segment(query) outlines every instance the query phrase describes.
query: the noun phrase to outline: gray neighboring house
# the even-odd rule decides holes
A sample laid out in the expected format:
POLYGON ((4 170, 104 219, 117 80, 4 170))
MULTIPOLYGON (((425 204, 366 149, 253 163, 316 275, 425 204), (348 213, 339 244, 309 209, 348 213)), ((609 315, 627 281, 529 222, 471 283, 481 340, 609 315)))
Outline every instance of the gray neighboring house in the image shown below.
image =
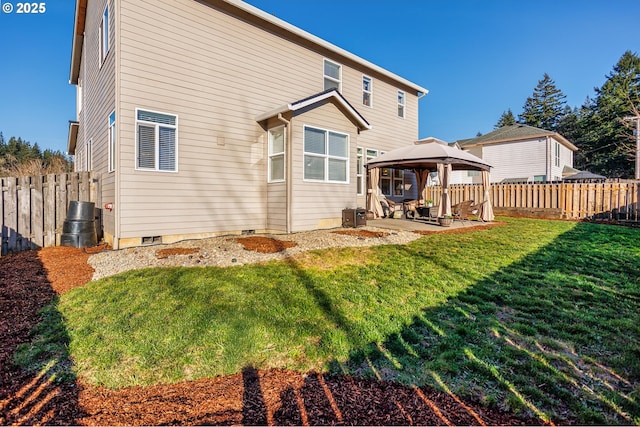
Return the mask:
MULTIPOLYGON (((115 248, 247 232, 293 232, 341 226, 343 208, 366 207, 366 161, 384 152, 413 143, 418 137, 418 103, 428 90, 418 85, 239 0, 76 0, 70 76, 70 83, 77 86, 77 117, 69 125, 68 153, 75 155, 76 170, 92 170, 98 180, 97 206, 102 209, 104 238, 115 248)), ((387 169, 378 191, 401 200, 413 184, 411 174, 387 169)))
MULTIPOLYGON (((559 133, 520 124, 503 127, 484 135, 475 138, 460 140, 456 142, 459 147, 481 158, 491 164, 491 182, 523 181, 528 182, 561 181, 567 170, 573 169, 574 152, 579 149, 559 133)), ((481 177, 473 171, 467 172, 457 172, 452 183, 481 183, 481 177)))

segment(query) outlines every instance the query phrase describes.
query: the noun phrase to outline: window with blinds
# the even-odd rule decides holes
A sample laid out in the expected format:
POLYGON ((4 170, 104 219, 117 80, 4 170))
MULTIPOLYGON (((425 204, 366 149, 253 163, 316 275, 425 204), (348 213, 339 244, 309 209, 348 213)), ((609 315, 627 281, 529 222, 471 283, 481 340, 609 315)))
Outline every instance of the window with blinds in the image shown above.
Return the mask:
POLYGON ((304 127, 304 180, 329 182, 348 183, 349 143, 349 135, 336 132, 310 127, 304 127))
POLYGON ((154 112, 143 110, 136 110, 136 168, 144 170, 167 171, 177 171, 177 116, 163 113, 154 112))

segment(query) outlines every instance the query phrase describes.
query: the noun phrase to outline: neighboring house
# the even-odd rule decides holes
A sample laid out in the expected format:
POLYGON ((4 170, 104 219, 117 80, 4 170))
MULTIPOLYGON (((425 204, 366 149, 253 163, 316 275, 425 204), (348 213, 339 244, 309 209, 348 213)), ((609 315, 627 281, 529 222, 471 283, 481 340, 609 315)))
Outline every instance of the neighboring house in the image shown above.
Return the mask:
MULTIPOLYGON (((70 82, 77 86, 77 120, 70 123, 68 152, 75 155, 77 170, 93 170, 98 181, 97 206, 103 209, 104 238, 116 248, 244 232, 292 232, 341 226, 343 208, 366 207, 366 161, 380 153, 415 142, 418 136, 418 101, 428 90, 239 0, 77 0, 70 77, 70 82)), ((389 170, 381 180, 381 190, 401 200, 412 183, 410 174, 389 170)))
MULTIPOLYGON (((485 135, 470 139, 460 140, 456 142, 459 147, 485 160, 492 166, 491 172, 491 182, 533 182, 560 181, 563 177, 563 171, 573 167, 573 154, 578 148, 558 133, 520 124, 502 127, 485 135)), ((455 173, 452 183, 481 183, 481 177, 473 171, 455 173)))

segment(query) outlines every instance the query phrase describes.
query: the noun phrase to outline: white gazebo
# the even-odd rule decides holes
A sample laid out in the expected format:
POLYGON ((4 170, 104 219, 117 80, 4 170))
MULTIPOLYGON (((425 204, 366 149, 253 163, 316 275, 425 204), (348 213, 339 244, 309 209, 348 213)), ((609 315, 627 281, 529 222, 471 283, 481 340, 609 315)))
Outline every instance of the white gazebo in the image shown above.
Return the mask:
POLYGON ((372 191, 369 192, 368 209, 378 216, 383 215, 377 190, 380 175, 379 168, 392 168, 410 170, 415 174, 418 186, 419 198, 423 199, 422 195, 424 191, 429 173, 437 170, 442 190, 442 196, 439 208, 439 215, 451 215, 451 200, 448 193, 448 189, 451 170, 474 170, 481 171, 484 190, 484 199, 478 216, 485 221, 492 221, 494 217, 490 196, 490 189, 489 171, 491 166, 483 160, 469 153, 435 138, 428 138, 416 142, 412 145, 392 150, 367 162, 367 168, 370 172, 369 187, 372 191))

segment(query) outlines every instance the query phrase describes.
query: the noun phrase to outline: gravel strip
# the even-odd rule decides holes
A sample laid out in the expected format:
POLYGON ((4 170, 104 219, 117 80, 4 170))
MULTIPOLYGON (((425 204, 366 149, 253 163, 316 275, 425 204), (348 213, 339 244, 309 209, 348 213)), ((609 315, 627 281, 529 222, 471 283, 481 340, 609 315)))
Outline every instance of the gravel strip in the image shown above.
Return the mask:
POLYGON ((385 233, 384 237, 366 237, 335 234, 336 230, 354 230, 346 229, 320 230, 278 235, 263 235, 279 240, 296 242, 297 246, 275 253, 262 253, 246 250, 241 244, 236 242, 236 238, 246 237, 236 235, 194 240, 188 240, 166 245, 157 245, 106 251, 89 256, 88 263, 94 268, 93 281, 98 279, 126 271, 151 267, 190 266, 218 266, 222 267, 263 262, 271 260, 280 260, 306 251, 334 247, 362 247, 386 244, 406 244, 421 237, 422 235, 408 231, 390 230, 366 226, 356 229, 385 233), (170 248, 189 248, 198 249, 197 253, 182 255, 171 255, 160 260, 157 251, 170 248))

